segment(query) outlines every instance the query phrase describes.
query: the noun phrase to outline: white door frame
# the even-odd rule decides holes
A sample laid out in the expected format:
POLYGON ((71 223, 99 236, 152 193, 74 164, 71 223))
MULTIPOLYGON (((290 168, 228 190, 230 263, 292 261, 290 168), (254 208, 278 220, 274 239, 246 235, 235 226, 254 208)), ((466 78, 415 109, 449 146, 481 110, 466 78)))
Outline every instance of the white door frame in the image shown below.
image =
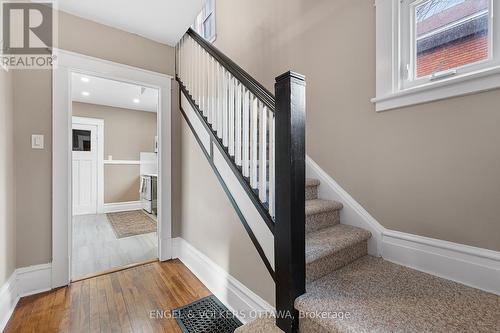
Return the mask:
POLYGON ((97 213, 100 214, 104 213, 104 120, 95 118, 72 116, 72 124, 76 123, 78 124, 93 125, 97 127, 97 213))
POLYGON ((171 76, 58 49, 54 50, 57 61, 53 70, 53 132, 52 143, 53 147, 52 170, 52 289, 70 284, 70 264, 72 224, 72 194, 71 185, 72 181, 71 128, 72 120, 71 73, 79 73, 111 79, 159 89, 158 131, 159 140, 158 161, 158 258, 162 261, 172 259, 171 219, 171 144, 171 76))

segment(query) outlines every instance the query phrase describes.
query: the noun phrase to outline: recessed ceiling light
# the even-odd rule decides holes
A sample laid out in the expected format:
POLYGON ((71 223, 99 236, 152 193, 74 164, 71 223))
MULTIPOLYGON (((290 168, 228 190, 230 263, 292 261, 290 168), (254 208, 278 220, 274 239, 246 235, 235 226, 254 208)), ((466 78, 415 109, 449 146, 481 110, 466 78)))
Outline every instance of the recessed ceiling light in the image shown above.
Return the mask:
POLYGON ((136 104, 140 103, 140 100, 137 98, 135 98, 134 100, 133 98, 133 102, 136 104))
POLYGON ((91 80, 87 77, 81 77, 81 81, 87 83, 91 80))
POLYGON ((90 95, 90 93, 86 91, 84 91, 83 90, 82 95, 86 97, 90 95))

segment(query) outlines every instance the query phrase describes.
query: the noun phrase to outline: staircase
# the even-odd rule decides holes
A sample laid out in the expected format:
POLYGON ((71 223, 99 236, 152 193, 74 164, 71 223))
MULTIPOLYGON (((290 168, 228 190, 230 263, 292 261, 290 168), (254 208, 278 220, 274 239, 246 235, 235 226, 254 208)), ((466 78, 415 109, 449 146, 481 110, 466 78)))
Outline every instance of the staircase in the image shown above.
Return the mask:
POLYGON ((305 77, 290 71, 276 78, 274 96, 242 69, 193 30, 189 30, 176 47, 176 77, 181 89, 180 99, 181 111, 267 269, 275 282, 277 317, 259 319, 236 330, 237 333, 308 332, 500 332, 500 297, 387 262, 382 259, 368 256, 368 240, 372 237, 368 231, 341 223, 342 203, 322 199, 318 197, 319 180, 305 178, 305 77))
MULTIPOLYGON (((382 259, 367 255, 367 242, 371 235, 369 231, 341 224, 339 212, 342 208, 342 203, 318 199, 318 187, 321 183, 314 179, 306 179, 306 270, 307 292, 295 300, 295 307, 301 314, 299 322, 300 333, 378 332, 500 332, 500 297, 450 281, 388 262, 382 259)), ((275 325, 275 318, 265 317, 254 321, 236 330, 235 333, 284 333, 275 325)))
POLYGON ((340 224, 340 211, 344 205, 338 202, 318 199, 318 191, 319 181, 312 179, 306 179, 306 186, 306 282, 310 283, 368 254, 368 240, 371 236, 370 232, 356 227, 340 224))

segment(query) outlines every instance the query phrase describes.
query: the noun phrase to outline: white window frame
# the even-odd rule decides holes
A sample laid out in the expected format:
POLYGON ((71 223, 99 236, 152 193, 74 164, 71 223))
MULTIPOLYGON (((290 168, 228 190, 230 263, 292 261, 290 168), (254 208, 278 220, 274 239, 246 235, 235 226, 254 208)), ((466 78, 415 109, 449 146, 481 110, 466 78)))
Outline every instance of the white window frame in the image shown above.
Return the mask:
MULTIPOLYGON (((412 57, 410 55, 412 42, 411 33, 411 24, 413 20, 409 9, 416 4, 419 4, 427 0, 375 0, 376 16, 376 97, 372 99, 377 111, 382 111, 470 94, 500 88, 500 19, 500 5, 493 6, 495 0, 490 0, 490 25, 489 29, 490 43, 490 58, 486 60, 459 67, 455 71, 449 70, 414 80, 408 80, 407 64, 412 57)), ((414 71, 414 65, 410 64, 411 71, 414 71)))
POLYGON ((205 2, 201 11, 196 18, 195 22, 192 27, 198 34, 205 38, 208 42, 213 43, 215 42, 217 36, 216 31, 216 0, 212 0, 213 4, 212 11, 210 12, 205 12, 205 2), (205 36, 204 28, 204 24, 208 19, 212 19, 213 32, 213 36, 205 36))

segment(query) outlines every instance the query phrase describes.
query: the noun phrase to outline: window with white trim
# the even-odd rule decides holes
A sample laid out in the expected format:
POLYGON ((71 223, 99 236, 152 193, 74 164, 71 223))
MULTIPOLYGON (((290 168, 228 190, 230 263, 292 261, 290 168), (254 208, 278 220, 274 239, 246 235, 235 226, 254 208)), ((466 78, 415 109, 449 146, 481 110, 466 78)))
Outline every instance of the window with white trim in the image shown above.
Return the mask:
POLYGON ((192 27, 194 30, 208 41, 213 43, 216 38, 216 31, 215 26, 216 28, 215 15, 215 0, 205 0, 205 2, 202 10, 197 17, 192 27))
POLYGON ((376 0, 377 12, 377 96, 373 100, 377 105, 377 111, 447 98, 500 87, 499 76, 496 84, 492 83, 491 76, 500 74, 500 34, 498 18, 500 6, 492 0, 376 0))

